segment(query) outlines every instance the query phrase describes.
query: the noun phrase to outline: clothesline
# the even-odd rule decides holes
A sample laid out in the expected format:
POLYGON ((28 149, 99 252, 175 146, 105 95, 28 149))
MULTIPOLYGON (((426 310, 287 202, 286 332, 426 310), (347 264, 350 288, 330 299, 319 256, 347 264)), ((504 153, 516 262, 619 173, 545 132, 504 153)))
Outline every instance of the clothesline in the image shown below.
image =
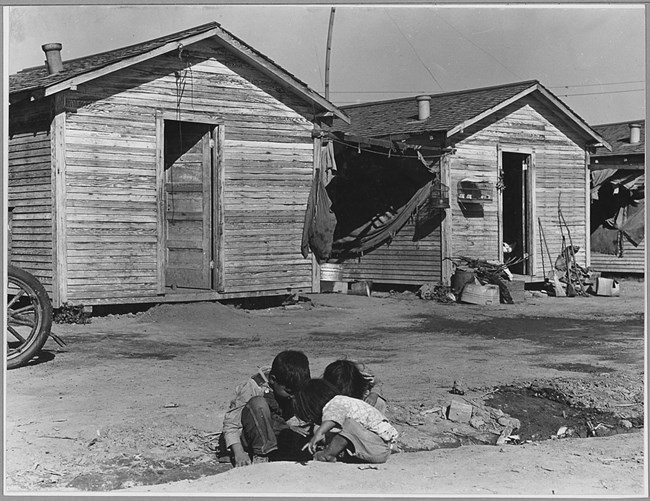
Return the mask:
MULTIPOLYGON (((334 142, 341 144, 348 147, 357 149, 359 153, 366 152, 375 154, 385 156, 389 158, 392 156, 390 149, 388 153, 385 153, 361 147, 360 143, 355 146, 348 142, 342 141, 338 139, 330 137, 329 139, 334 142)), ((418 151, 423 158, 428 159, 435 159, 443 157, 446 154, 432 155, 423 155, 418 151)), ((401 150, 397 153, 401 156, 405 156, 403 154, 403 150, 401 150)), ((407 147, 406 149, 413 149, 417 151, 416 149, 411 147, 407 147)))

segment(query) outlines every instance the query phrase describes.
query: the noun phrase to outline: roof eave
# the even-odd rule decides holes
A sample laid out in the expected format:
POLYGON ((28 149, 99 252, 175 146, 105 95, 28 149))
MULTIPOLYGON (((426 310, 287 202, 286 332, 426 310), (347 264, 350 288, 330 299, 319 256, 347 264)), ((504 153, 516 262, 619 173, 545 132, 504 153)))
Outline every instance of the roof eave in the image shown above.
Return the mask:
POLYGON ((594 140, 588 146, 602 146, 611 151, 612 147, 607 141, 578 116, 539 83, 533 83, 530 87, 503 101, 497 105, 479 114, 472 118, 461 123, 450 129, 447 133, 448 138, 463 131, 470 126, 476 123, 497 111, 513 103, 531 93, 537 91, 550 101, 575 123, 580 129, 594 140))
POLYGON ((536 90, 537 84, 532 84, 530 87, 503 101, 496 106, 490 108, 468 120, 464 121, 447 131, 447 136, 448 138, 456 134, 464 131, 465 129, 491 115, 497 111, 513 103, 536 90))
POLYGON ((541 85, 537 84, 536 86, 540 93, 549 100, 557 107, 563 111, 566 115, 570 117, 573 122, 588 135, 594 140, 590 145, 591 146, 598 144, 606 148, 610 151, 612 151, 612 146, 599 134, 569 108, 551 93, 541 85))
POLYGON ((167 53, 177 49, 180 44, 189 45, 211 37, 216 37, 227 47, 234 51, 241 57, 258 69, 280 83, 292 89, 307 100, 332 113, 342 120, 349 124, 351 119, 332 103, 308 87, 296 81, 296 79, 285 73, 277 66, 252 53, 250 53, 229 33, 217 25, 201 33, 169 42, 162 46, 142 54, 136 55, 88 72, 45 87, 43 91, 43 96, 49 96, 78 85, 133 65, 167 53))
POLYGON ((350 117, 328 100, 307 86, 299 82, 293 77, 285 72, 278 66, 252 52, 247 51, 248 47, 224 29, 219 28, 218 38, 226 47, 234 51, 248 62, 261 71, 267 74, 283 85, 295 91, 309 101, 332 113, 337 117, 349 124, 351 123, 350 117))
POLYGON ((145 53, 123 59, 115 63, 109 64, 101 68, 87 72, 49 86, 45 87, 45 96, 49 96, 78 85, 95 79, 133 65, 167 53, 178 48, 180 44, 187 45, 209 38, 217 34, 217 26, 204 32, 181 39, 169 42, 162 46, 151 50, 145 53))

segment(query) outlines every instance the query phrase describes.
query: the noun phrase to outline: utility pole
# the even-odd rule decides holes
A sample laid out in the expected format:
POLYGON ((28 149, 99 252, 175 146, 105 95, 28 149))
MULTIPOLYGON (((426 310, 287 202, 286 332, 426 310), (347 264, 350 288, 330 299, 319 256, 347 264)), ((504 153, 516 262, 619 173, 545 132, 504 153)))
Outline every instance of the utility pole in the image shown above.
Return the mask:
POLYGON ((333 6, 331 9, 329 23, 327 43, 326 52, 325 75, 325 98, 329 100, 329 83, 330 63, 331 43, 334 21, 335 9, 333 6))

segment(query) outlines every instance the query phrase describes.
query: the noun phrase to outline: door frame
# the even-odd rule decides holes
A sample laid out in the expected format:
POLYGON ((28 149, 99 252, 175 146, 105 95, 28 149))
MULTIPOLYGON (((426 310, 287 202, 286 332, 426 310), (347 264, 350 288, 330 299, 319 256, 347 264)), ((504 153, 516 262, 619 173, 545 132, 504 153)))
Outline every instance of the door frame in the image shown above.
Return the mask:
POLYGON ((223 200, 224 188, 224 172, 223 149, 225 135, 224 130, 223 119, 213 115, 157 109, 155 119, 156 145, 156 169, 157 217, 157 294, 165 295, 165 277, 166 263, 165 240, 164 171, 164 154, 165 120, 206 124, 210 127, 211 137, 211 148, 212 172, 211 187, 212 195, 211 222, 210 232, 212 244, 211 270, 212 290, 223 293, 225 289, 224 274, 224 265, 225 261, 223 236, 224 218, 223 200))
MULTIPOLYGON (((526 219, 525 224, 527 229, 526 236, 526 247, 528 250, 528 257, 525 276, 536 276, 536 247, 535 243, 538 237, 537 225, 533 223, 536 221, 536 195, 535 188, 536 168, 535 147, 515 146, 497 144, 497 178, 501 181, 503 178, 503 153, 514 153, 527 155, 530 163, 527 167, 527 174, 525 177, 525 187, 528 197, 526 211, 526 219)), ((503 188, 498 190, 497 204, 498 226, 498 254, 500 262, 504 261, 503 246, 503 188)))

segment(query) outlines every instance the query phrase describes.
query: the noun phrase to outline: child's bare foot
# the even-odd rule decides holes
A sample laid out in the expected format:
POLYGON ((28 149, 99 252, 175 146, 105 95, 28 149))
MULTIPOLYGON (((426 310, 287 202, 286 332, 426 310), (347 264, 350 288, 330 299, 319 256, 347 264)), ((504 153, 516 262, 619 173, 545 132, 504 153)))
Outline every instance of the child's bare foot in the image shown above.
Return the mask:
POLYGON ((348 440, 338 434, 334 434, 329 442, 328 442, 326 447, 321 451, 316 452, 313 457, 317 461, 332 462, 336 462, 336 459, 339 453, 343 451, 348 444, 348 440))

